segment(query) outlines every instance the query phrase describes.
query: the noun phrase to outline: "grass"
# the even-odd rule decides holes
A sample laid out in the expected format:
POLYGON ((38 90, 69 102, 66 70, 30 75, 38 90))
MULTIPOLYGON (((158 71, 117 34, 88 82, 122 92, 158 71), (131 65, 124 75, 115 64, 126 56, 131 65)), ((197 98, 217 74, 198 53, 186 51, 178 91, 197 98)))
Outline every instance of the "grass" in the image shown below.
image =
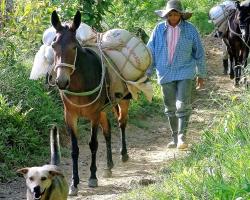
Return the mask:
POLYGON ((207 199, 224 200, 241 198, 244 199, 250 199, 250 162, 249 158, 250 154, 250 138, 249 134, 250 128, 249 120, 245 117, 250 115, 250 109, 249 94, 245 94, 242 98, 238 99, 227 106, 224 117, 218 118, 216 123, 208 130, 204 131, 202 142, 193 147, 188 157, 175 161, 168 165, 164 171, 169 172, 161 174, 164 178, 154 185, 148 187, 136 189, 120 199, 145 199, 150 200, 157 199, 207 199))

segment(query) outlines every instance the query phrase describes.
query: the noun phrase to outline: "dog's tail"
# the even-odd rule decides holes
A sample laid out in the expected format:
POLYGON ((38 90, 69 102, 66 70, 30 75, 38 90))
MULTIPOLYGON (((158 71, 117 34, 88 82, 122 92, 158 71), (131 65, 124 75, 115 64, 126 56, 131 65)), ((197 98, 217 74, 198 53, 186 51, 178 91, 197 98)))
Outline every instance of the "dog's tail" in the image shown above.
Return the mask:
POLYGON ((51 156, 51 164, 54 165, 59 165, 60 163, 61 154, 60 151, 59 134, 59 132, 58 127, 54 125, 51 130, 50 135, 50 140, 51 156))

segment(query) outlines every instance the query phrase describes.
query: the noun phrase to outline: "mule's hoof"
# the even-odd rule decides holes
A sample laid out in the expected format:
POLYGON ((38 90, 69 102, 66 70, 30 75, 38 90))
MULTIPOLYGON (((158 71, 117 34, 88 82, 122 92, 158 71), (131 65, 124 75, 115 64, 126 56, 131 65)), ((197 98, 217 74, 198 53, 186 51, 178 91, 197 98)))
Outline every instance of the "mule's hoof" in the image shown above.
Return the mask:
POLYGON ((103 174, 104 179, 105 178, 109 178, 112 177, 112 173, 111 169, 104 169, 103 174))
POLYGON ((122 161, 123 162, 124 162, 128 161, 129 157, 128 154, 122 155, 122 159, 121 157, 122 161))
POLYGON ((235 88, 239 88, 240 87, 239 83, 235 83, 234 86, 235 88))
POLYGON ((88 186, 91 187, 97 187, 98 185, 98 180, 96 179, 89 179, 88 186))
POLYGON ((232 74, 229 75, 230 79, 234 79, 234 75, 232 74))
POLYGON ((78 192, 78 188, 77 188, 72 185, 71 184, 68 195, 71 196, 77 196, 78 192))

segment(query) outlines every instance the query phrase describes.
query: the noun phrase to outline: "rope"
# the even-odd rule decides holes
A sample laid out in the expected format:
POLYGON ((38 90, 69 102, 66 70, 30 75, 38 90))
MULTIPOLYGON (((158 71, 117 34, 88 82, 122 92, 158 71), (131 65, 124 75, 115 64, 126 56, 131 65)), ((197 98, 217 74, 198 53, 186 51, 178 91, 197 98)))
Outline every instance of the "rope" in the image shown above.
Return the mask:
POLYGON ((229 19, 228 21, 228 25, 230 32, 231 32, 240 38, 244 43, 248 49, 250 49, 249 45, 246 43, 242 36, 242 34, 237 33, 233 30, 232 29, 230 25, 229 19))
POLYGON ((75 58, 74 59, 74 63, 72 64, 65 63, 61 63, 57 64, 54 68, 55 71, 57 71, 57 68, 60 67, 68 67, 72 69, 71 74, 72 75, 73 74, 75 70, 75 66, 77 55, 77 47, 76 49, 75 58))
MULTIPOLYGON (((56 83, 52 84, 54 83, 51 83, 50 79, 53 68, 49 71, 51 72, 48 72, 48 75, 47 79, 49 86, 53 87, 56 86, 56 83)), ((50 64, 50 66, 51 66, 51 65, 50 64)))

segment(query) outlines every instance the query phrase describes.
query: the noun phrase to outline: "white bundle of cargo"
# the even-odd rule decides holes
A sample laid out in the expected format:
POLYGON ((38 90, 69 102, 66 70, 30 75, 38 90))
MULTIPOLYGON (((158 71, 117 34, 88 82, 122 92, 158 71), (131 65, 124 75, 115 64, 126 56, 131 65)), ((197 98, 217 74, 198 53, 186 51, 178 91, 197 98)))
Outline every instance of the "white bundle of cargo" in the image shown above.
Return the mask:
POLYGON ((232 1, 231 1, 227 0, 229 1, 224 1, 224 2, 211 8, 209 12, 209 16, 214 25, 218 27, 224 22, 227 18, 236 8, 235 3, 232 1))
MULTIPOLYGON (((104 33, 101 39, 101 48, 117 67, 121 76, 125 79, 129 81, 135 81, 141 78, 151 63, 151 54, 149 50, 143 42, 139 39, 129 32, 123 29, 113 29, 104 33)), ((43 44, 40 49, 37 53, 35 57, 34 64, 30 75, 30 79, 37 79, 43 76, 51 70, 51 66, 54 61, 54 54, 52 48, 50 46, 56 35, 56 30, 52 27, 51 27, 44 31, 43 38, 43 44)), ((76 37, 79 42, 82 46, 96 46, 97 33, 93 31, 91 27, 83 23, 82 23, 77 30, 76 37)))
POLYGON ((131 81, 135 81, 141 78, 145 73, 145 72, 150 65, 152 60, 150 51, 142 41, 129 32, 123 29, 113 29, 104 33, 102 39, 102 47, 107 56, 112 60, 118 69, 122 77, 126 80, 131 81))

